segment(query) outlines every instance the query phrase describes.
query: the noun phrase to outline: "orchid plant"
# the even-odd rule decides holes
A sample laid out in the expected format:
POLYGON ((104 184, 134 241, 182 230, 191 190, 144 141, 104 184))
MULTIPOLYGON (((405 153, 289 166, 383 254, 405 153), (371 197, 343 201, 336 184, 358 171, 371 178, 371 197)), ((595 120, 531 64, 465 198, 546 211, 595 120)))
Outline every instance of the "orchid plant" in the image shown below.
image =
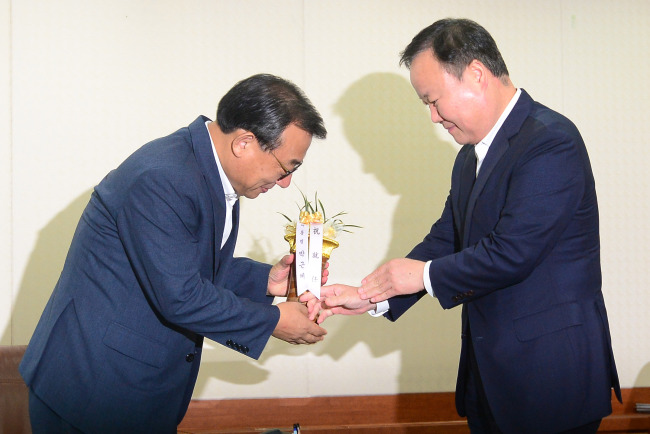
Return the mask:
POLYGON ((334 239, 342 232, 352 233, 348 228, 361 228, 361 226, 345 224, 340 217, 347 214, 346 212, 340 212, 330 217, 327 217, 325 209, 316 192, 313 203, 309 200, 305 194, 301 191, 303 200, 302 204, 297 204, 299 211, 299 217, 297 221, 293 220, 283 213, 279 213, 289 221, 285 226, 285 235, 295 235, 297 222, 305 224, 314 223, 323 223, 324 238, 334 239))

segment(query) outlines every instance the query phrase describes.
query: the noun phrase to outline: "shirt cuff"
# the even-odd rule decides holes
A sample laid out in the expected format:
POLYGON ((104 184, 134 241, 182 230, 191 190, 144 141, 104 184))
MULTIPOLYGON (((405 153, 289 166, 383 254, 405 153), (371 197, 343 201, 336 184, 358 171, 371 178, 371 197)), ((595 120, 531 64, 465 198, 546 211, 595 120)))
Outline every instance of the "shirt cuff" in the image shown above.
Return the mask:
POLYGON ((382 316, 387 312, 390 310, 389 302, 386 300, 380 302, 376 304, 376 309, 367 311, 371 316, 376 317, 382 316))
POLYGON ((433 288, 430 280, 430 276, 429 272, 431 263, 433 261, 427 261, 424 268, 423 275, 423 279, 426 291, 427 291, 432 297, 437 298, 433 290, 433 288))

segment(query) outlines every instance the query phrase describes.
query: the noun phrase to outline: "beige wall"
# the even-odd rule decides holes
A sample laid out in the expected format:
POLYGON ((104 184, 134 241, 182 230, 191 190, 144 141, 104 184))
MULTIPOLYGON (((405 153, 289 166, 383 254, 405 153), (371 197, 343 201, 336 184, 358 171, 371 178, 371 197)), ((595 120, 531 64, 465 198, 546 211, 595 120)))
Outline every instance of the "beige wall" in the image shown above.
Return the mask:
POLYGON ((11 343, 11 324, 13 296, 17 291, 13 284, 12 249, 12 178, 11 105, 11 78, 10 67, 11 53, 10 0, 0 0, 0 7, 0 143, 0 334, 0 344, 11 343))
MULTIPOLYGON (((514 81, 536 99, 567 115, 577 124, 587 142, 597 183, 601 212, 603 283, 622 386, 650 386, 649 256, 648 141, 650 2, 643 0, 453 1, 384 0, 164 1, 0 0, 0 217, 0 344, 26 344, 59 274, 75 226, 92 189, 106 173, 140 145, 190 123, 199 113, 213 117, 219 97, 239 79, 263 71, 287 77, 303 88, 325 117, 329 139, 315 142, 302 169, 293 177, 296 185, 311 196, 316 190, 329 211, 346 210, 348 222, 365 226, 353 234, 344 234, 331 260, 331 282, 356 283, 387 258, 404 255, 423 236, 440 213, 449 185, 450 168, 458 148, 446 134, 432 125, 409 84, 407 70, 398 67, 398 53, 421 28, 442 17, 463 15, 482 23, 496 38, 514 81)), ((208 342, 195 394, 197 398, 280 397, 439 391, 454 390, 459 344, 459 309, 444 311, 428 297, 395 324, 368 316, 332 318, 325 324, 330 333, 322 344, 297 348, 272 339, 259 362, 208 342)), ((285 191, 277 188, 254 201, 244 200, 238 253, 269 261, 276 261, 288 249, 282 238, 283 219, 277 212, 292 213, 301 193, 293 186, 285 191)))

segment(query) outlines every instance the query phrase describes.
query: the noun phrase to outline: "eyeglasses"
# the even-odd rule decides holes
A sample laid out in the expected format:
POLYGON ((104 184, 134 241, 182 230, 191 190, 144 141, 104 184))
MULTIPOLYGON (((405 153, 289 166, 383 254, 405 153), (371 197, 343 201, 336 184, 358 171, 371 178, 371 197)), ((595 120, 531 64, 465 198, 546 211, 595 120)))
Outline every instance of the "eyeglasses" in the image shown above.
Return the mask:
POLYGON ((276 160, 282 169, 285 173, 281 176, 278 179, 278 181, 282 180, 291 175, 302 165, 302 162, 297 163, 292 170, 288 170, 280 161, 271 150, 270 152, 271 154, 276 160))

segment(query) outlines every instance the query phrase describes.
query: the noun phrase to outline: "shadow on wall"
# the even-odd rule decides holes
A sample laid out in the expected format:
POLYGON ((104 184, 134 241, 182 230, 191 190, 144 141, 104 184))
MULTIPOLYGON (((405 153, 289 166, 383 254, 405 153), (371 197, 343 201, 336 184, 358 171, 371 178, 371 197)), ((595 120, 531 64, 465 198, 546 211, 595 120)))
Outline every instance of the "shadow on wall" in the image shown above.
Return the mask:
MULTIPOLYGON (((374 175, 390 193, 400 198, 393 214, 392 234, 383 263, 391 259, 405 256, 429 231, 432 224, 439 218, 450 187, 450 173, 457 150, 451 145, 438 139, 426 108, 420 103, 415 92, 407 79, 395 73, 373 73, 363 77, 349 87, 336 104, 335 111, 343 120, 344 132, 349 142, 362 158, 364 171, 374 175)), ((460 310, 444 311, 435 300, 426 296, 395 323, 366 315, 356 318, 347 318, 335 336, 328 336, 323 352, 339 359, 348 349, 361 342, 368 346, 373 355, 378 356, 398 351, 402 359, 397 390, 402 393, 454 390, 460 342, 460 310)), ((381 264, 368 264, 367 270, 359 270, 364 277, 381 264)))
POLYGON ((53 218, 45 227, 40 230, 33 250, 30 256, 22 278, 12 313, 12 327, 5 330, 3 334, 3 339, 17 345, 27 344, 32 335, 45 306, 59 278, 75 230, 80 217, 90 198, 93 189, 89 189, 78 197, 70 204, 53 218))
POLYGON ((392 73, 376 73, 365 76, 351 85, 336 104, 335 111, 342 119, 345 134, 349 142, 361 157, 364 171, 375 176, 387 191, 400 197, 393 218, 393 235, 386 255, 387 259, 405 256, 424 236, 440 215, 450 187, 451 168, 457 151, 450 145, 437 139, 434 126, 430 120, 428 110, 421 104, 407 79, 392 73))
POLYGON ((647 362, 640 371, 632 387, 633 387, 628 398, 624 403, 629 404, 633 406, 638 403, 649 404, 647 397, 647 393, 639 389, 650 387, 650 362, 647 362))
MULTIPOLYGON (((389 259, 405 256, 429 231, 431 226, 439 217, 449 191, 451 168, 457 152, 452 145, 437 139, 426 108, 421 105, 408 80, 399 75, 391 73, 374 73, 363 77, 351 85, 337 102, 335 112, 342 118, 345 134, 349 142, 362 158, 364 171, 374 175, 392 195, 400 196, 393 217, 392 238, 387 240, 388 248, 385 259, 380 263, 369 263, 358 274, 364 276, 389 259)), ((434 299, 426 296, 394 324, 382 318, 373 318, 368 315, 330 318, 328 323, 337 323, 337 330, 332 329, 323 343, 312 347, 313 352, 339 360, 351 349, 362 342, 376 358, 399 351, 401 367, 397 385, 399 393, 410 393, 454 390, 460 346, 460 309, 444 311, 434 299)), ((274 349, 287 353, 284 349, 275 347, 263 354, 261 362, 274 355, 274 349)), ((390 384, 394 379, 386 378, 378 381, 390 384)), ((366 394, 367 390, 359 390, 357 394, 366 394)))
POLYGON ((642 368, 637 377, 633 387, 650 387, 650 362, 649 362, 642 368))

